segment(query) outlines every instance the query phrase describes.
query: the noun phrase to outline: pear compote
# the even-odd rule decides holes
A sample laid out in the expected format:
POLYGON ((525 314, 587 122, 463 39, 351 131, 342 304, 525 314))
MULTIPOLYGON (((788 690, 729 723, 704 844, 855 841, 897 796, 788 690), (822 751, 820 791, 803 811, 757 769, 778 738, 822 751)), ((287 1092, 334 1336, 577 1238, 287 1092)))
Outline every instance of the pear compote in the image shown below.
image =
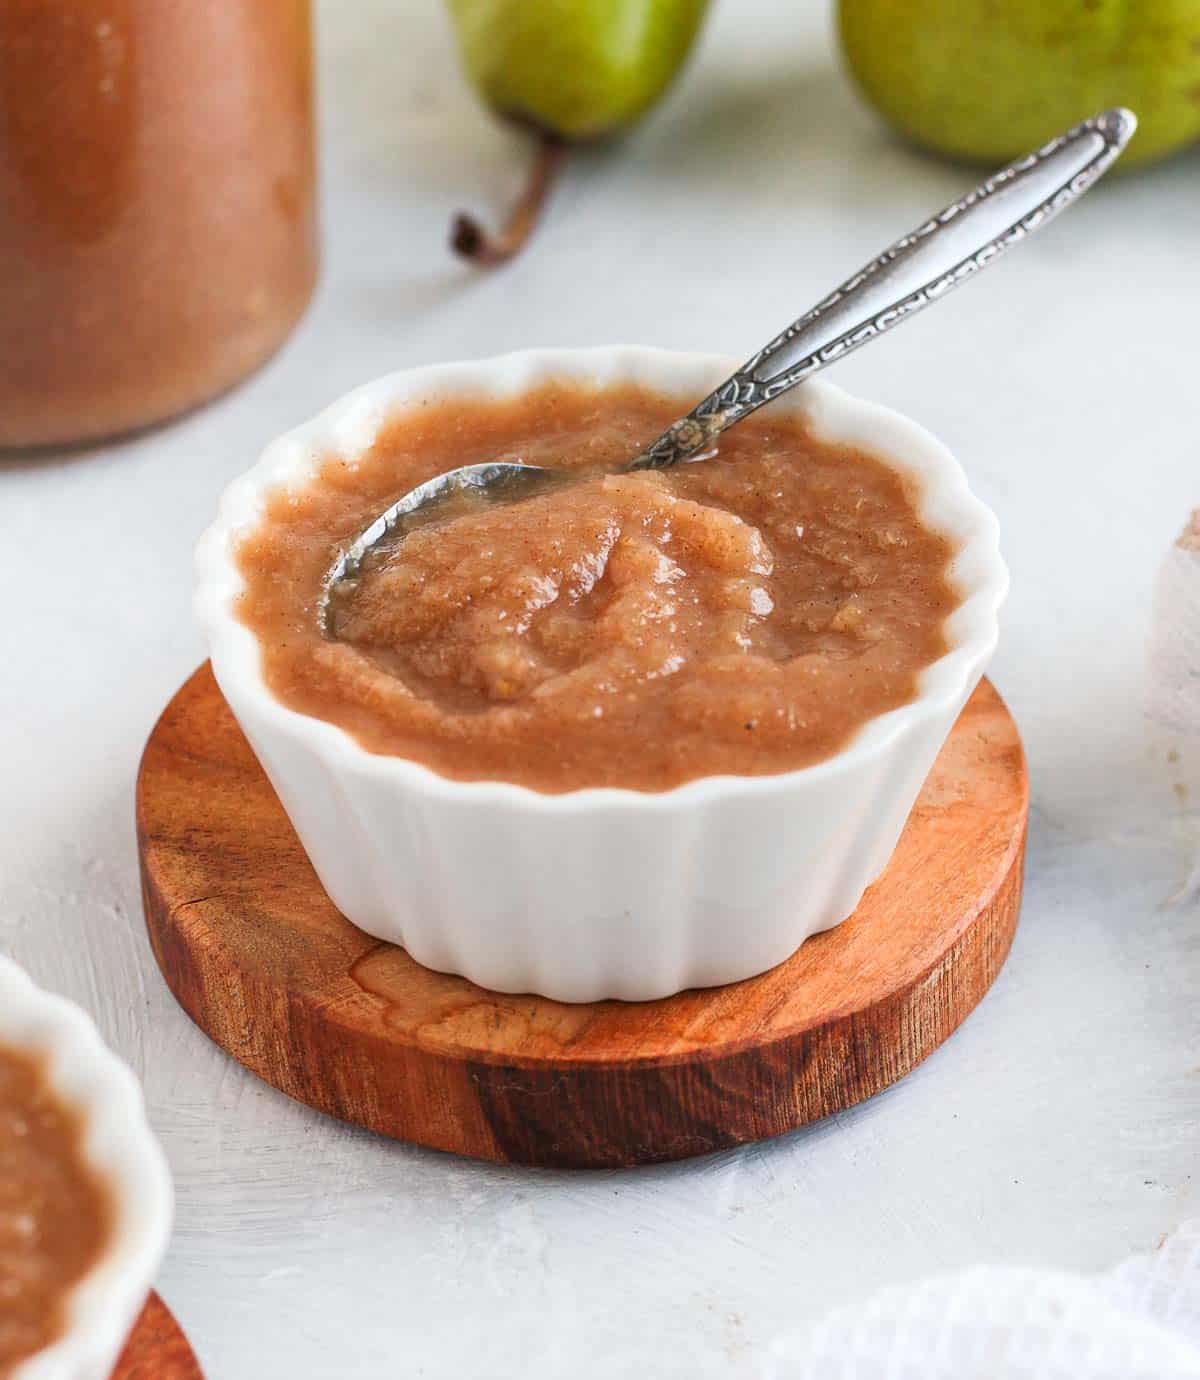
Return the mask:
POLYGON ((0 1377, 9 1377, 24 1359, 46 1348, 65 1328, 71 1291, 102 1255, 110 1236, 111 1206, 107 1192, 85 1161, 81 1118, 60 1102, 50 1087, 40 1061, 24 1052, 0 1046, 0 1377))
POLYGON ((686 409, 681 401, 627 386, 597 390, 553 384, 512 399, 435 403, 405 412, 359 460, 329 456, 306 488, 275 496, 237 553, 246 584, 238 613, 261 641, 266 682, 283 704, 342 726, 368 751, 407 757, 452 778, 513 781, 548 793, 605 785, 655 792, 707 774, 778 774, 836 753, 865 721, 914 697, 919 672, 944 652, 943 623, 957 601, 947 577, 949 544, 921 524, 905 481, 877 457, 815 439, 796 416, 755 417, 724 435, 713 457, 658 473, 606 474, 686 409), (484 506, 417 530, 356 582, 339 607, 336 641, 321 637, 314 607, 333 550, 413 485, 447 469, 491 458, 578 469, 579 481, 509 506, 484 506))

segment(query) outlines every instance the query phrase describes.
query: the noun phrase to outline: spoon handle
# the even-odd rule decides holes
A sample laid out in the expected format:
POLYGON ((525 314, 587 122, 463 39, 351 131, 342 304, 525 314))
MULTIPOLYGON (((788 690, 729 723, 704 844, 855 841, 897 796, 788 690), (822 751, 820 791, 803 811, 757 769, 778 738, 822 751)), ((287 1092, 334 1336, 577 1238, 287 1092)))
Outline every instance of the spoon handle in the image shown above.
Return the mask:
POLYGON ((1122 151, 1136 128, 1136 116, 1118 107, 1086 120, 1031 154, 989 177, 979 186, 906 235, 768 343, 689 413, 670 427, 631 464, 630 469, 664 469, 709 446, 722 431, 797 384, 929 305, 1070 205, 1102 175, 1122 151))

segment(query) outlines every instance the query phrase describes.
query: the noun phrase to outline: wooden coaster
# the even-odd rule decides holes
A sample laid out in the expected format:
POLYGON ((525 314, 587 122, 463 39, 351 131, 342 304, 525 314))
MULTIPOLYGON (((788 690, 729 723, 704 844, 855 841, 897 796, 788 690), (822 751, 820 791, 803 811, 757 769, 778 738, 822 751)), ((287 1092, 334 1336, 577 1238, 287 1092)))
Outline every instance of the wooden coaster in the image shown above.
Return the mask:
POLYGON ((778 968, 748 981, 647 1003, 562 1004, 538 997, 496 994, 428 969, 354 928, 329 902, 256 760, 205 665, 180 689, 150 736, 138 776, 137 817, 145 912, 155 955, 172 991, 195 1022, 239 1061, 281 1090, 315 1108, 393 1137, 501 1162, 570 1167, 617 1166, 686 1157, 777 1134, 861 1101, 902 1077, 946 1038, 980 1000, 1006 958, 1018 917, 1028 804, 1026 767, 1016 725, 990 683, 980 685, 939 756, 888 869, 845 924, 813 938, 778 968))
POLYGON ((157 1293, 151 1293, 122 1352, 111 1380, 203 1380, 202 1372, 186 1338, 172 1314, 157 1293))

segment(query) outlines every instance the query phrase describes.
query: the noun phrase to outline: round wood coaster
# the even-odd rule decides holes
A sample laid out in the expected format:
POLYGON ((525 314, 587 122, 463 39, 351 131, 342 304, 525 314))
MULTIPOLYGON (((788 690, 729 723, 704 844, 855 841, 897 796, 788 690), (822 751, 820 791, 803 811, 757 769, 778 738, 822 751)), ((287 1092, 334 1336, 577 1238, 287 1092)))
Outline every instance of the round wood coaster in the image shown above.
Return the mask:
POLYGON ((202 1372, 186 1338, 172 1314, 157 1293, 151 1293, 119 1358, 111 1380, 203 1380, 202 1372))
POLYGON ((784 964, 751 980, 646 1003, 563 1004, 537 997, 496 994, 419 966, 400 949, 375 941, 348 923, 325 896, 281 807, 205 665, 179 691, 150 735, 139 773, 137 815, 145 913, 156 958, 173 992, 195 1022, 239 1061, 281 1090, 315 1108, 394 1137, 499 1162, 593 1168, 677 1159, 777 1134, 858 1102, 902 1077, 944 1040, 976 1005, 1006 958, 1017 921, 1028 804, 1026 767, 1016 725, 995 690, 984 681, 964 711, 928 779, 889 867, 847 923, 809 940, 784 964))

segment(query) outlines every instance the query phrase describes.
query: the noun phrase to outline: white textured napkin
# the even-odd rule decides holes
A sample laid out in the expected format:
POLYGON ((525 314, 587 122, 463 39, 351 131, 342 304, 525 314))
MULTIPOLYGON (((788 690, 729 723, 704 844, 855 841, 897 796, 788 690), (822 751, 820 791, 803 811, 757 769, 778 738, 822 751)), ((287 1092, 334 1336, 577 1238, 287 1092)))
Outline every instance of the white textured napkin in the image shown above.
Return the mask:
MULTIPOLYGON (((812 1328, 781 1338, 772 1347, 762 1369, 764 1380, 1200 1380, 1200 1219, 1182 1225, 1151 1254, 1134 1257, 1106 1274, 1088 1277, 1034 1269, 982 1266, 954 1275, 885 1289, 863 1304, 837 1312, 812 1328)), ((1171 901, 1177 904, 1200 897, 1200 509, 1165 558, 1156 583, 1149 646, 1146 709, 1154 758, 1168 776, 1177 820, 1188 850, 1188 879, 1171 901)))
POLYGON ((1200 893, 1200 510, 1196 511, 1162 564, 1155 587, 1149 646, 1146 709, 1151 731, 1152 749, 1165 769, 1176 798, 1178 818, 1189 855, 1187 879, 1172 900, 1175 904, 1194 900, 1200 893))
POLYGON ((1200 737, 1200 512, 1198 508, 1168 554, 1160 570, 1156 584, 1149 647, 1147 711, 1154 720, 1187 736, 1200 737))
POLYGON ((763 1367, 764 1380, 1200 1380, 1200 1220, 1184 1224, 1151 1254, 1133 1257, 1106 1274, 1090 1277, 1011 1267, 978 1267, 956 1275, 882 1290, 864 1305, 836 1312, 812 1329, 776 1341, 763 1367))

